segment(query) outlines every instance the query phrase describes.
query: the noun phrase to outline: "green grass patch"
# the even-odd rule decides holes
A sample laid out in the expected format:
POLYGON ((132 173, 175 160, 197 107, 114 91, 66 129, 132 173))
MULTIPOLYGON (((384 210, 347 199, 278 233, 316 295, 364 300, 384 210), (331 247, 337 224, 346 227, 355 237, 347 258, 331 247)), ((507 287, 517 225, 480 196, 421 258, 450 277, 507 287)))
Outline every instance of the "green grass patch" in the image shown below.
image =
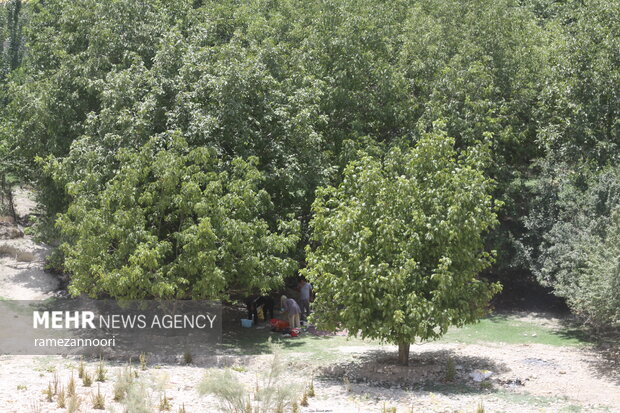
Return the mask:
POLYGON ((591 343, 585 331, 578 328, 564 327, 555 329, 532 322, 518 320, 516 316, 496 315, 483 319, 478 323, 456 329, 452 329, 440 340, 451 342, 457 342, 469 344, 483 342, 497 342, 513 344, 542 344, 556 346, 579 346, 591 343))
MULTIPOLYGON (((458 342, 468 344, 487 342, 515 344, 542 344, 556 346, 569 346, 573 347, 585 345, 591 343, 585 331, 578 328, 562 327, 555 329, 537 322, 520 320, 515 316, 496 315, 483 319, 478 323, 460 328, 452 328, 439 342, 458 342)), ((317 364, 348 359, 350 354, 337 350, 341 347, 360 346, 380 346, 381 342, 372 340, 365 340, 340 336, 329 336, 321 337, 312 335, 307 332, 296 338, 286 338, 277 333, 271 333, 268 328, 260 329, 251 328, 247 329, 235 326, 225 330, 221 349, 227 352, 243 355, 252 355, 269 354, 269 339, 281 344, 285 353, 298 353, 311 354, 306 360, 317 364)))
MULTIPOLYGON (((516 404, 531 407, 535 407, 543 409, 547 409, 552 408, 559 413, 578 413, 586 411, 583 407, 574 403, 574 402, 565 397, 554 397, 538 396, 525 393, 517 393, 504 390, 500 390, 493 393, 494 396, 507 402, 512 404, 516 404)), ((608 412, 611 409, 607 406, 600 406, 594 408, 590 406, 587 411, 608 412)))
POLYGON ((537 396, 526 393, 517 393, 503 390, 500 390, 494 393, 495 398, 496 397, 512 404, 516 404, 523 405, 531 407, 540 407, 542 408, 551 406, 558 403, 561 399, 550 397, 541 396, 537 396))
POLYGON ((267 329, 234 329, 224 333, 222 350, 244 355, 251 355, 270 354, 269 339, 276 343, 281 344, 283 353, 307 353, 312 355, 305 360, 311 363, 319 363, 336 361, 348 357, 345 353, 336 350, 340 347, 349 346, 360 346, 379 345, 379 342, 339 336, 327 336, 321 337, 312 335, 306 332, 296 338, 287 338, 278 333, 272 333, 267 329))

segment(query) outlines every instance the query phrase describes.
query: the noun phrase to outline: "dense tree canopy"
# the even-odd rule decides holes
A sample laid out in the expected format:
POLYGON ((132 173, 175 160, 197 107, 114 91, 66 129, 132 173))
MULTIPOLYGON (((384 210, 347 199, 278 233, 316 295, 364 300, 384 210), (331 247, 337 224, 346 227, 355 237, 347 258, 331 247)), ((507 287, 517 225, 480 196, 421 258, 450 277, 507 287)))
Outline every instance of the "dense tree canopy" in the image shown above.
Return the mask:
MULTIPOLYGON (((66 245, 67 261, 58 254, 60 269, 75 272, 73 292, 88 292, 96 261, 77 267, 71 256, 89 241, 69 228, 78 210, 89 207, 93 214, 113 212, 101 197, 111 195, 111 184, 135 185, 138 193, 156 181, 126 181, 121 172, 154 140, 177 135, 186 145, 178 161, 194 150, 206 150, 214 160, 213 173, 232 174, 240 161, 253 166, 261 178, 253 182, 253 190, 271 200, 242 221, 266 225, 264 233, 283 238, 286 251, 264 247, 280 259, 293 259, 303 266, 311 233, 309 226, 317 190, 342 183, 347 165, 360 160, 360 152, 377 160, 399 148, 404 155, 441 119, 458 153, 468 153, 485 136, 493 153, 483 172, 496 182, 492 195, 506 205, 498 213, 499 225, 485 235, 485 242, 498 252, 496 263, 485 274, 505 283, 535 278, 565 298, 575 311, 596 323, 609 325, 611 317, 593 317, 595 302, 578 298, 594 272, 577 265, 565 270, 571 277, 557 276, 554 251, 578 248, 587 222, 578 222, 577 216, 596 216, 599 254, 607 255, 613 203, 600 210, 591 200, 602 184, 614 189, 608 173, 619 165, 620 57, 620 3, 614 1, 490 0, 217 0, 61 0, 20 2, 2 2, 2 48, 0 150, 3 174, 35 185, 46 214, 37 222, 39 236, 66 245), (279 230, 279 224, 293 220, 300 226, 299 241, 291 247, 292 238, 279 230), (582 199, 578 215, 564 193, 582 199), (571 280, 569 290, 558 280, 571 280)), ((230 275, 247 289, 274 284, 230 275)), ((120 259, 115 257, 105 271, 117 272, 120 259)), ((171 289, 165 293, 185 295, 189 291, 171 289)), ((274 275, 276 280, 291 272, 289 268, 274 275)), ((170 231, 157 240, 165 243, 170 231)), ((99 292, 117 294, 109 287, 99 292)))
POLYGON ((71 292, 86 293, 95 297, 106 294, 116 297, 135 299, 152 297, 175 298, 214 298, 223 296, 226 291, 241 287, 267 291, 281 285, 283 277, 291 275, 296 263, 285 256, 298 240, 295 222, 280 224, 282 232, 272 232, 263 217, 273 206, 266 191, 258 189, 262 176, 255 167, 256 159, 233 159, 227 169, 212 151, 201 147, 190 149, 183 138, 174 135, 152 139, 137 152, 126 150, 119 152, 120 169, 101 191, 85 196, 83 186, 89 182, 71 184, 68 189, 69 194, 80 194, 57 222, 67 242, 62 247, 65 253, 65 267, 73 274, 71 292))

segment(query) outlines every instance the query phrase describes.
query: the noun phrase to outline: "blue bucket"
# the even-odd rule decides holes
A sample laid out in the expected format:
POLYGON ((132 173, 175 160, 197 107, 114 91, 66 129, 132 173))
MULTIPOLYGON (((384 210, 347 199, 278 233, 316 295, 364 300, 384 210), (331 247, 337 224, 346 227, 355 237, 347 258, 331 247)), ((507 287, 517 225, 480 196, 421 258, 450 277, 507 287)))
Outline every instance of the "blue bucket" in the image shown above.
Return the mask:
POLYGON ((242 327, 247 328, 248 328, 252 327, 253 321, 250 319, 241 319, 241 323, 242 327))

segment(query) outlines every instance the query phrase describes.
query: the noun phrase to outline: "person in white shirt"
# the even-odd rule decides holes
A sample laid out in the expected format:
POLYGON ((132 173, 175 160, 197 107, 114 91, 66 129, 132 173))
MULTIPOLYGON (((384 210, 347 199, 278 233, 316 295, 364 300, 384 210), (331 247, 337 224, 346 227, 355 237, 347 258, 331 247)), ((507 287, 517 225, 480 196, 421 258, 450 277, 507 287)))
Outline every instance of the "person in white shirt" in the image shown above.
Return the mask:
POLYGON ((301 319, 305 321, 310 313, 310 300, 312 288, 312 285, 302 278, 299 285, 300 295, 300 299, 301 319))

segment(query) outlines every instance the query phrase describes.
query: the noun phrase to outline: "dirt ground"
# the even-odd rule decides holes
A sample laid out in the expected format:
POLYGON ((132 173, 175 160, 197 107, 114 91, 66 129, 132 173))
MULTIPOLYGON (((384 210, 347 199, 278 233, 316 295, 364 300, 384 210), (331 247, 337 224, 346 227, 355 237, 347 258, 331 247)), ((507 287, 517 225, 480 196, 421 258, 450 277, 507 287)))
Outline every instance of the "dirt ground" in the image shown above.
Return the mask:
MULTIPOLYGON (((433 343, 417 346, 412 353, 411 367, 404 368, 395 364, 395 349, 391 347, 358 347, 344 346, 338 349, 344 358, 353 358, 348 362, 330 364, 318 369, 307 362, 307 353, 287 354, 287 371, 281 380, 307 385, 313 376, 316 395, 301 412, 381 412, 384 407, 396 407, 400 412, 453 412, 472 412, 481 401, 487 412, 619 412, 620 389, 617 380, 596 371, 597 356, 586 350, 546 346, 506 345, 499 344, 467 345, 433 343), (444 382, 445 363, 449 357, 455 361, 456 375, 452 383, 444 382), (471 380, 470 373, 477 370, 494 372, 483 384, 471 380)), ((151 398, 154 412, 164 391, 174 408, 184 405, 187 412, 216 412, 218 404, 214 396, 200 396, 196 389, 205 374, 205 367, 233 367, 233 373, 252 386, 260 372, 264 372, 271 359, 270 355, 236 356, 222 355, 208 363, 187 366, 175 365, 151 365, 139 375, 147 384, 147 397, 151 398)), ((42 391, 57 377, 61 384, 66 384, 76 373, 79 360, 52 356, 3 356, 0 360, 0 412, 64 412, 53 403, 46 402, 42 391)), ((120 412, 122 407, 111 400, 116 375, 124 367, 119 364, 106 363, 108 381, 84 388, 78 379, 78 393, 82 395, 84 412, 97 412, 90 407, 92 394, 98 388, 106 395, 108 406, 116 406, 120 412)), ((86 369, 93 373, 98 363, 90 360, 86 369)))
MULTIPOLYGON (((286 369, 280 381, 307 386, 313 380, 316 394, 300 412, 366 413, 378 413, 395 406, 398 412, 473 412, 481 402, 487 412, 620 412, 620 375, 617 366, 605 357, 605 352, 592 346, 556 346, 537 344, 512 344, 489 342, 471 344, 437 342, 412 346, 410 367, 396 365, 396 348, 392 346, 368 345, 346 345, 334 347, 335 356, 323 362, 315 362, 313 352, 289 350, 285 354, 286 369), (453 368, 453 375, 447 374, 450 364, 453 368)), ((197 389, 208 367, 232 368, 232 373, 251 387, 261 373, 265 372, 273 357, 267 354, 241 355, 232 351, 208 358, 195 360, 189 365, 148 363, 147 369, 138 373, 145 386, 144 397, 151 400, 155 412, 164 393, 175 413, 183 405, 188 412, 218 412, 218 401, 212 396, 198 394, 197 389)), ((56 380, 63 387, 76 373, 79 359, 59 356, 19 356, 1 355, 0 363, 0 413, 65 412, 55 401, 47 402, 43 391, 56 380)), ((55 277, 43 270, 43 261, 50 248, 35 244, 27 235, 18 239, 0 240, 0 296, 13 299, 42 299, 55 294, 58 283, 55 277)), ((81 412, 98 412, 92 408, 92 395, 98 390, 106 396, 107 411, 123 412, 123 407, 112 400, 114 384, 125 363, 106 362, 107 380, 85 388, 78 379, 77 391, 82 401, 81 412)), ((556 328, 561 320, 551 314, 518 314, 520 321, 556 328)), ((97 361, 86 361, 86 370, 95 372, 97 361)))

